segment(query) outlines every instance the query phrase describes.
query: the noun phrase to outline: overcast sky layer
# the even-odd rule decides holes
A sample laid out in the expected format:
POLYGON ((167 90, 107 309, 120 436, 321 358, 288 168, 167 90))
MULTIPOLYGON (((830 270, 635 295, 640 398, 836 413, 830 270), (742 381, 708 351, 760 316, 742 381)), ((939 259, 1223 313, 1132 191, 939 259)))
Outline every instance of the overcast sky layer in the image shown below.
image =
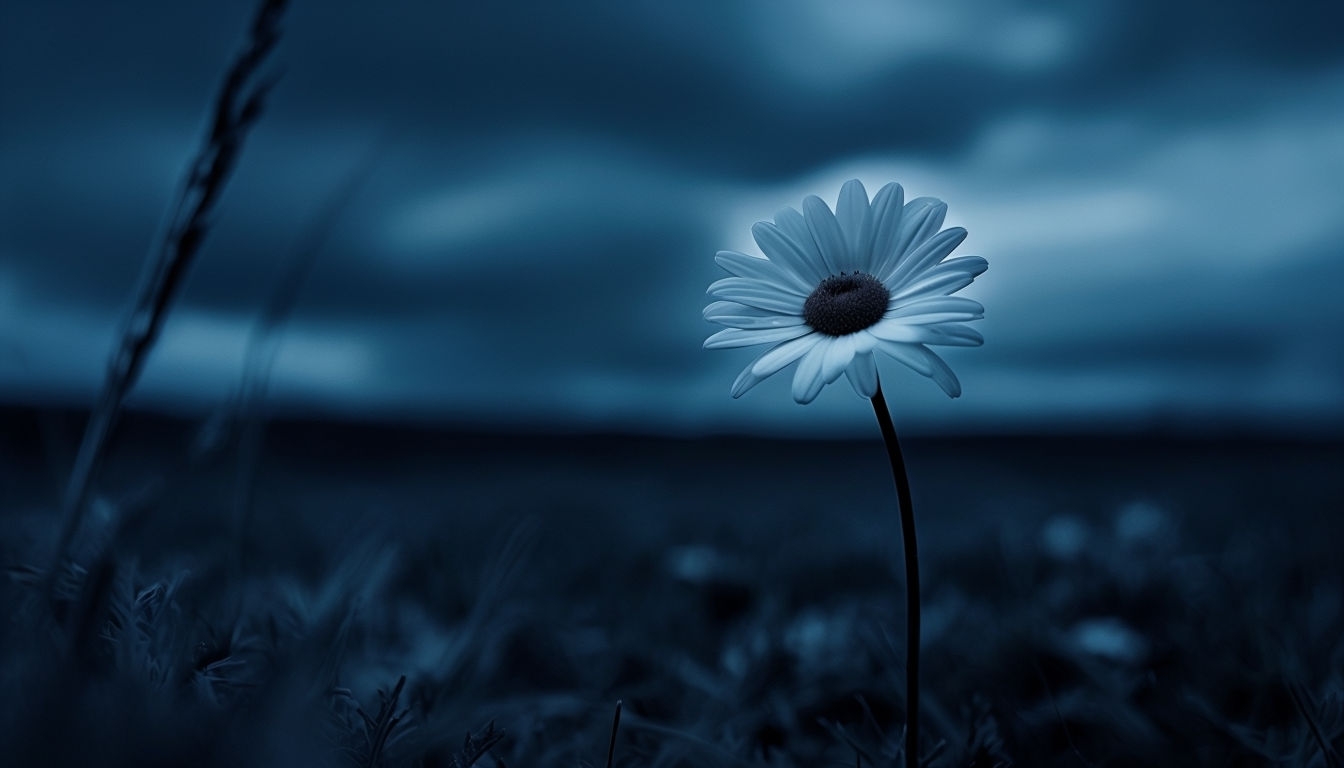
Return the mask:
MULTIPOLYGON (((348 177, 372 157, 373 169, 330 230, 283 337, 270 388, 278 408, 519 428, 612 429, 659 433, 872 434, 871 410, 841 381, 804 408, 789 397, 789 370, 733 401, 728 388, 754 350, 702 351, 713 327, 700 318, 719 248, 756 253, 749 225, 816 193, 832 204, 844 180, 859 177, 872 193, 889 180, 949 203, 949 222, 971 232, 957 253, 984 255, 992 266, 965 294, 985 303, 984 347, 945 350, 965 389, 958 401, 889 359, 881 372, 898 423, 916 432, 1237 427, 1338 433, 1344 423, 1344 33, 1339 2, 903 2, 884 0, 477 3, 294 0, 277 58, 285 74, 245 150, 207 241, 134 398, 139 405, 204 413, 238 388, 248 336, 283 264, 348 177)), ((139 270, 199 137, 213 92, 247 28, 252 3, 149 0, 127 3, 0 0, 0 402, 82 404, 92 401, 139 270)))

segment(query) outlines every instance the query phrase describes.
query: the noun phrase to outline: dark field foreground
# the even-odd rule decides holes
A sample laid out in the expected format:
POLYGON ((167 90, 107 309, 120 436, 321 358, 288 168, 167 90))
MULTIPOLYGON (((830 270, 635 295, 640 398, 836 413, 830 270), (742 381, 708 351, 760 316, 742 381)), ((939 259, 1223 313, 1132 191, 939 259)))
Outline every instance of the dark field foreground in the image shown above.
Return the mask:
MULTIPOLYGON (((240 463, 236 441, 189 425, 139 417, 122 430, 81 540, 79 561, 43 596, 60 492, 81 427, 74 415, 0 411, 0 503, 6 630, 0 637, 0 765, 605 766, 614 702, 624 700, 615 766, 893 766, 901 745, 903 670, 900 544, 894 493, 880 442, 722 440, 474 435, 307 423, 272 426, 258 461, 240 463)), ((924 588, 924 743, 934 766, 1339 766, 1344 762, 1344 445, 1316 442, 1059 438, 906 440, 919 526, 924 588)))

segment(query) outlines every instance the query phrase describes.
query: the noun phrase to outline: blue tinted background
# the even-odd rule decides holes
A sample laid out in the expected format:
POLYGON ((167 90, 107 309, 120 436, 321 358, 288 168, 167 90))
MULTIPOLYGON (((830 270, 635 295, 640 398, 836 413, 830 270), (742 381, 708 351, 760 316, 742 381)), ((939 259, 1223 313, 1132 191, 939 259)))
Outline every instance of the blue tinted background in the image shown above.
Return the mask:
MULTIPOLYGON (((721 247, 755 252, 748 226, 813 192, 832 202, 844 179, 858 177, 873 191, 888 180, 950 203, 949 222, 971 231, 959 253, 986 255, 992 268, 966 293, 987 305, 984 348, 947 351, 966 393, 951 402, 930 382, 887 361, 882 373, 898 416, 909 431, 1265 428, 1273 431, 1335 433, 1344 423, 1344 309, 1338 299, 1344 226, 1344 51, 1339 3, 995 2, 594 2, 575 4, 297 2, 279 53, 286 71, 225 195, 217 221, 133 401, 137 406, 204 412, 238 387, 246 338, 284 260, 340 185, 369 156, 377 163, 330 233, 285 334, 271 389, 280 408, 464 423, 672 433, 872 434, 871 416, 846 385, 829 387, 812 407, 794 406, 782 375, 733 402, 728 387, 751 351, 703 352, 705 287, 720 274, 711 257, 721 247)), ((140 265, 200 134, 211 94, 245 30, 253 3, 3 2, 0 22, 0 401, 28 404, 90 403, 140 265)))

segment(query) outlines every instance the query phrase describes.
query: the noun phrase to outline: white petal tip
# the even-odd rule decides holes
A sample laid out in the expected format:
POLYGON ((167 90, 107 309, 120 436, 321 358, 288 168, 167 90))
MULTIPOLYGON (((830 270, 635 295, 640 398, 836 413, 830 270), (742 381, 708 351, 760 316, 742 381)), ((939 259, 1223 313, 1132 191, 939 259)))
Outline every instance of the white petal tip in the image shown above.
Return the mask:
POLYGON ((826 213, 831 213, 831 208, 823 199, 816 195, 808 195, 803 202, 804 215, 819 215, 824 208, 826 213))

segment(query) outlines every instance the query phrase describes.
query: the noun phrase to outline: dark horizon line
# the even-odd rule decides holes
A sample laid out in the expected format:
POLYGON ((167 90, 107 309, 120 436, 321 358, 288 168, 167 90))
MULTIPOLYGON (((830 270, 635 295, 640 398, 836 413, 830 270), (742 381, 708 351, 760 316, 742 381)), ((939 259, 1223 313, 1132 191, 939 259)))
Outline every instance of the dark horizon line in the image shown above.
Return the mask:
MULTIPOLYGON (((266 418, 267 430, 282 435, 325 430, 427 439, 530 439, 641 440, 675 443, 698 442, 748 443, 754 442, 841 443, 869 443, 881 440, 875 428, 872 435, 830 433, 804 434, 736 429, 684 431, 644 430, 552 420, 548 422, 498 421, 488 424, 482 420, 388 413, 361 413, 343 409, 314 407, 309 409, 272 412, 266 418)), ((1039 422, 1029 429, 1007 421, 994 428, 971 430, 962 428, 932 429, 915 427, 902 430, 903 438, 923 443, 1076 441, 1127 443, 1143 442, 1206 443, 1306 444, 1323 446, 1344 445, 1344 432, 1328 424, 1316 429, 1268 429, 1243 422, 1150 419, 1137 423, 1131 419, 1113 417, 1082 422, 1039 422)), ((218 409, 207 413, 132 405, 123 410, 123 420, 137 430, 182 432, 200 428, 221 415, 218 409)), ((65 404, 38 404, 0 400, 0 424, 13 426, 24 421, 54 420, 65 425, 83 424, 91 408, 65 404)))

